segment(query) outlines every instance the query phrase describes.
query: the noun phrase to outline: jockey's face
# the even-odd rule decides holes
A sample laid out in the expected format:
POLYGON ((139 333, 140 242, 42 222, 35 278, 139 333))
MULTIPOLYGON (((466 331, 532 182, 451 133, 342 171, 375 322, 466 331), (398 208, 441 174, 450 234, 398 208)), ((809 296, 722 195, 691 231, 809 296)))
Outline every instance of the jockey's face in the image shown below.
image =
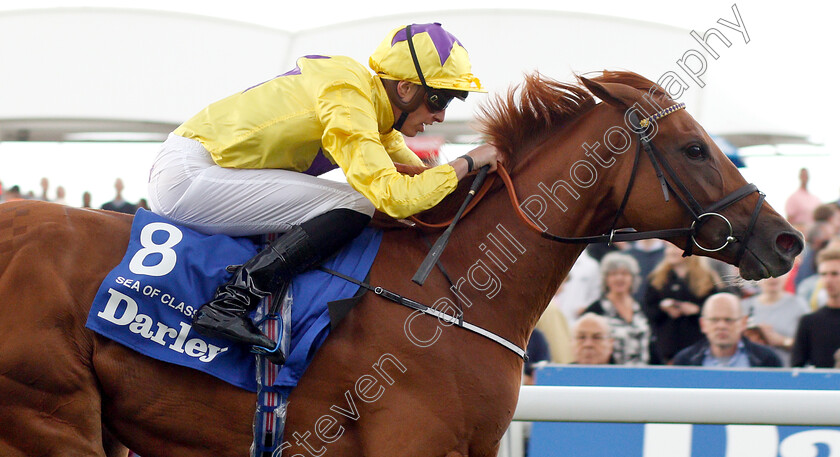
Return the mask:
POLYGON ((409 114, 400 131, 406 136, 413 137, 419 133, 424 131, 426 125, 431 125, 437 122, 443 122, 445 118, 445 110, 432 113, 424 102, 415 110, 409 114))
MULTIPOLYGON (((409 113, 400 131, 406 136, 413 137, 419 133, 424 131, 426 125, 431 125, 436 122, 443 122, 445 118, 445 109, 440 111, 432 112, 425 102, 420 104, 418 108, 409 113)), ((407 102, 425 90, 419 85, 401 81, 398 87, 398 93, 401 99, 407 102)), ((395 119, 401 115, 402 111, 393 106, 395 119)))

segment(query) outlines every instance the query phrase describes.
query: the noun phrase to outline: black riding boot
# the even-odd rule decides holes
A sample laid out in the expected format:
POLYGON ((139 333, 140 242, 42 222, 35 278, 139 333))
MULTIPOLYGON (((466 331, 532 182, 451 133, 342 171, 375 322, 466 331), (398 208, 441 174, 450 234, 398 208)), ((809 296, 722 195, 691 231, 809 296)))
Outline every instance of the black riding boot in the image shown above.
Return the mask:
MULTIPOLYGON (((260 331, 249 318, 249 313, 254 310, 262 298, 270 294, 284 291, 287 284, 294 276, 316 265, 350 240, 356 237, 370 220, 369 216, 351 210, 337 209, 324 214, 291 229, 254 257, 239 267, 228 282, 218 288, 213 300, 200 307, 193 319, 193 328, 199 333, 207 336, 224 338, 235 342, 271 349, 277 344, 260 331)), ((269 360, 278 365, 285 362, 285 355, 278 350, 265 355, 269 360)))

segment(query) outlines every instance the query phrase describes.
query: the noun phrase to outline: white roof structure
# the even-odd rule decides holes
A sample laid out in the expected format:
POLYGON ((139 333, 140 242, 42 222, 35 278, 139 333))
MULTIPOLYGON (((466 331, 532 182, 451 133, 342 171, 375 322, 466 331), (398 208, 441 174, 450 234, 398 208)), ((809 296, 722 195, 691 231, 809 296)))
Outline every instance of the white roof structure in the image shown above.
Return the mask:
MULTIPOLYGON (((326 27, 292 32, 246 23, 174 12, 100 8, 57 8, 0 12, 0 141, 19 140, 63 141, 84 140, 157 140, 209 103, 291 69, 297 56, 309 54, 344 54, 366 63, 368 55, 391 28, 405 23, 440 22, 464 43, 473 60, 473 70, 493 96, 520 82, 524 73, 535 71, 562 81, 573 81, 573 72, 585 73, 607 69, 632 70, 656 81, 671 72, 691 87, 679 98, 710 132, 730 138, 737 146, 774 141, 805 141, 803 134, 787 130, 766 113, 750 111, 751 105, 719 70, 747 48, 746 37, 735 29, 709 21, 706 28, 715 27, 732 43, 728 46, 713 36, 708 43, 720 56, 716 60, 684 29, 655 23, 590 14, 524 10, 484 10, 429 12, 359 20, 326 27), (678 63, 682 58, 689 71, 707 65, 702 89, 678 63)), ((454 103, 447 113, 447 122, 428 129, 426 133, 445 137, 448 141, 467 142, 475 138, 469 125, 479 104, 487 95, 471 95, 465 103, 454 103)), ((723 10, 720 15, 732 19, 732 12, 723 10)))

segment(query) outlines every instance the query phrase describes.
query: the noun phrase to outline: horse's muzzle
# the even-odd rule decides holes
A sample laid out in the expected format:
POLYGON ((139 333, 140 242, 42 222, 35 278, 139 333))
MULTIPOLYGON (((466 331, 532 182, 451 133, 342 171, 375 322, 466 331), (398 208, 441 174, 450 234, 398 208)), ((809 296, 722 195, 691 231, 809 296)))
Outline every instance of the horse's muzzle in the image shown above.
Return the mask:
POLYGON ((804 250, 804 243, 800 234, 796 232, 783 231, 775 235, 772 245, 764 249, 752 243, 738 265, 742 278, 749 280, 759 280, 770 276, 775 277, 781 276, 792 269, 795 258, 804 250))
POLYGON ((783 259, 788 261, 792 264, 794 260, 804 249, 804 242, 801 235, 796 232, 784 232, 777 235, 773 246, 776 253, 783 259))

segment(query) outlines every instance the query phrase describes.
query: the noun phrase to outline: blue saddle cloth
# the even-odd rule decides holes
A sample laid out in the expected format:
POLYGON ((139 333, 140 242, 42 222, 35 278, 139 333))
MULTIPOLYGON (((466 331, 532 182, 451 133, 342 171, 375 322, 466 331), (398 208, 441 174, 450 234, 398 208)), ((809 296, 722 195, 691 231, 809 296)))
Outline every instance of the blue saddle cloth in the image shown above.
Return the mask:
MULTIPOLYGON (((158 215, 141 209, 135 214, 129 245, 123 260, 106 277, 96 295, 86 323, 87 328, 152 358, 200 370, 241 388, 257 392, 256 361, 248 347, 198 334, 191 329, 192 316, 199 307, 211 299, 217 287, 231 278, 226 266, 242 264, 263 248, 267 238, 236 238, 220 235, 205 235, 174 223, 158 215)), ((353 296, 358 289, 357 285, 314 269, 293 279, 290 291, 294 301, 286 327, 291 329, 286 363, 277 374, 274 386, 289 390, 296 385, 315 353, 329 333, 330 323, 327 302, 353 296)), ((363 233, 323 265, 353 277, 363 280, 377 255, 382 232, 368 227, 363 233)))

